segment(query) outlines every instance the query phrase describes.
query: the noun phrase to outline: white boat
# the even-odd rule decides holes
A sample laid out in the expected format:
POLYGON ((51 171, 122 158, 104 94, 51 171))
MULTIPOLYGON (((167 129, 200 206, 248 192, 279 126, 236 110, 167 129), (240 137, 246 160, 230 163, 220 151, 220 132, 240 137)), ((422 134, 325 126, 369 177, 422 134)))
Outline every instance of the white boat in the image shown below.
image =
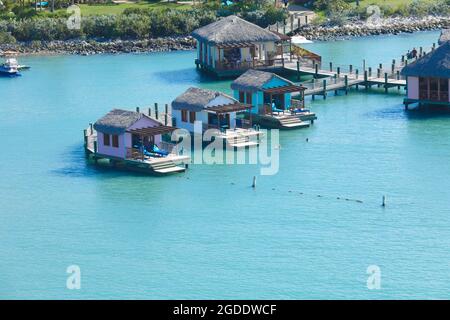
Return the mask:
POLYGON ((297 35, 291 38, 292 43, 295 44, 302 44, 313 43, 313 41, 307 39, 303 36, 297 35))
POLYGON ((7 58, 4 63, 0 65, 0 75, 7 76, 16 76, 20 75, 19 72, 19 66, 16 58, 7 58))

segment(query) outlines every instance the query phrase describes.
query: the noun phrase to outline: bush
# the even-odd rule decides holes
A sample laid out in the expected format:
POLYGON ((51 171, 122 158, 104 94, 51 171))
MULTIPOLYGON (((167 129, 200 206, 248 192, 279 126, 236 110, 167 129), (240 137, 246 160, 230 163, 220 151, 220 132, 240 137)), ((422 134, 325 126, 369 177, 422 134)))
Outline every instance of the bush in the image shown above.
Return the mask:
POLYGON ((16 39, 11 35, 11 33, 3 31, 0 31, 0 44, 12 44, 16 43, 16 39))

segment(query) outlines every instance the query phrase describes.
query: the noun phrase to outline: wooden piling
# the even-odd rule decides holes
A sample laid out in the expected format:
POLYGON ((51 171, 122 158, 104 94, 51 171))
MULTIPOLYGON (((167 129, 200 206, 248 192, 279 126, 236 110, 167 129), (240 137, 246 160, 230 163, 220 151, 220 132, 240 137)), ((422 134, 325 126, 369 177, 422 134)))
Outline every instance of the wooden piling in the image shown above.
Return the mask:
POLYGON ((364 81, 365 89, 367 92, 368 88, 368 72, 366 69, 364 72, 364 81))
POLYGON ((148 116, 151 117, 151 109, 149 106, 148 111, 148 116))
POLYGON ((385 78, 384 83, 385 81, 385 91, 387 94, 388 90, 388 73, 385 73, 384 78, 385 78))
POLYGON ((326 79, 324 79, 323 82, 323 98, 326 99, 327 92, 326 91, 326 79))
POLYGON ((140 112, 140 108, 138 107, 136 107, 136 112, 139 113, 140 112))
POLYGON ((318 73, 319 67, 318 69, 318 64, 315 64, 315 78, 318 78, 318 73))
POLYGON ((297 81, 300 81, 300 63, 298 59, 297 64, 297 81))
POLYGON ((348 92, 348 77, 346 74, 344 78, 345 88, 345 93, 347 96, 348 92))
POLYGON ((164 122, 167 127, 168 124, 168 104, 165 104, 165 117, 164 122))
POLYGON ((330 72, 334 71, 333 70, 333 65, 331 61, 329 64, 330 68, 330 72))
POLYGON ((155 112, 155 119, 157 119, 158 121, 159 116, 158 107, 158 103, 156 103, 154 104, 155 112))

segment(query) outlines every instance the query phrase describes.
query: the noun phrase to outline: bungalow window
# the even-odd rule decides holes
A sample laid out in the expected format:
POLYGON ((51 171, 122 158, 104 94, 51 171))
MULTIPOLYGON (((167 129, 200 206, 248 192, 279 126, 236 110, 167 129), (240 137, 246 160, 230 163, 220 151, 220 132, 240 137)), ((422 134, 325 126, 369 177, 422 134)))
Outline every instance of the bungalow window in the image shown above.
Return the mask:
POLYGON ((187 110, 181 110, 181 118, 182 122, 186 122, 188 121, 187 116, 187 110))
POLYGON ((110 146, 110 135, 105 133, 103 135, 103 141, 104 146, 110 146))
POLYGON ((190 123, 194 123, 196 119, 196 112, 192 111, 191 111, 189 113, 189 119, 190 123))
POLYGON ((118 135, 112 135, 112 146, 116 148, 120 147, 119 146, 119 140, 118 135))

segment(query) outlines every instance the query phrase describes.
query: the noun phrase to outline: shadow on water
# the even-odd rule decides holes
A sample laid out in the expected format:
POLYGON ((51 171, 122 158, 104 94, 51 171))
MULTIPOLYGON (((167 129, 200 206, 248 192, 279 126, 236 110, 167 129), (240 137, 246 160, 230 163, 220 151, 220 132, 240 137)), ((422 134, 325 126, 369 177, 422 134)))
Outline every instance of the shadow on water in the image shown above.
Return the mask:
POLYGON ((445 106, 424 106, 420 107, 417 107, 409 109, 406 113, 408 119, 413 120, 418 120, 441 119, 445 119, 450 118, 450 108, 445 106))
POLYGON ((152 73, 157 77, 164 82, 170 84, 185 84, 202 83, 206 83, 215 80, 211 75, 204 74, 199 71, 194 67, 192 68, 187 68, 178 70, 159 72, 152 73))
POLYGON ((76 145, 68 148, 62 155, 62 160, 65 165, 61 168, 51 170, 52 174, 60 176, 78 178, 95 178, 93 179, 101 178, 134 177, 145 177, 158 178, 158 176, 153 176, 145 173, 126 170, 127 169, 114 168, 105 163, 95 164, 93 160, 86 157, 83 145, 76 145))

